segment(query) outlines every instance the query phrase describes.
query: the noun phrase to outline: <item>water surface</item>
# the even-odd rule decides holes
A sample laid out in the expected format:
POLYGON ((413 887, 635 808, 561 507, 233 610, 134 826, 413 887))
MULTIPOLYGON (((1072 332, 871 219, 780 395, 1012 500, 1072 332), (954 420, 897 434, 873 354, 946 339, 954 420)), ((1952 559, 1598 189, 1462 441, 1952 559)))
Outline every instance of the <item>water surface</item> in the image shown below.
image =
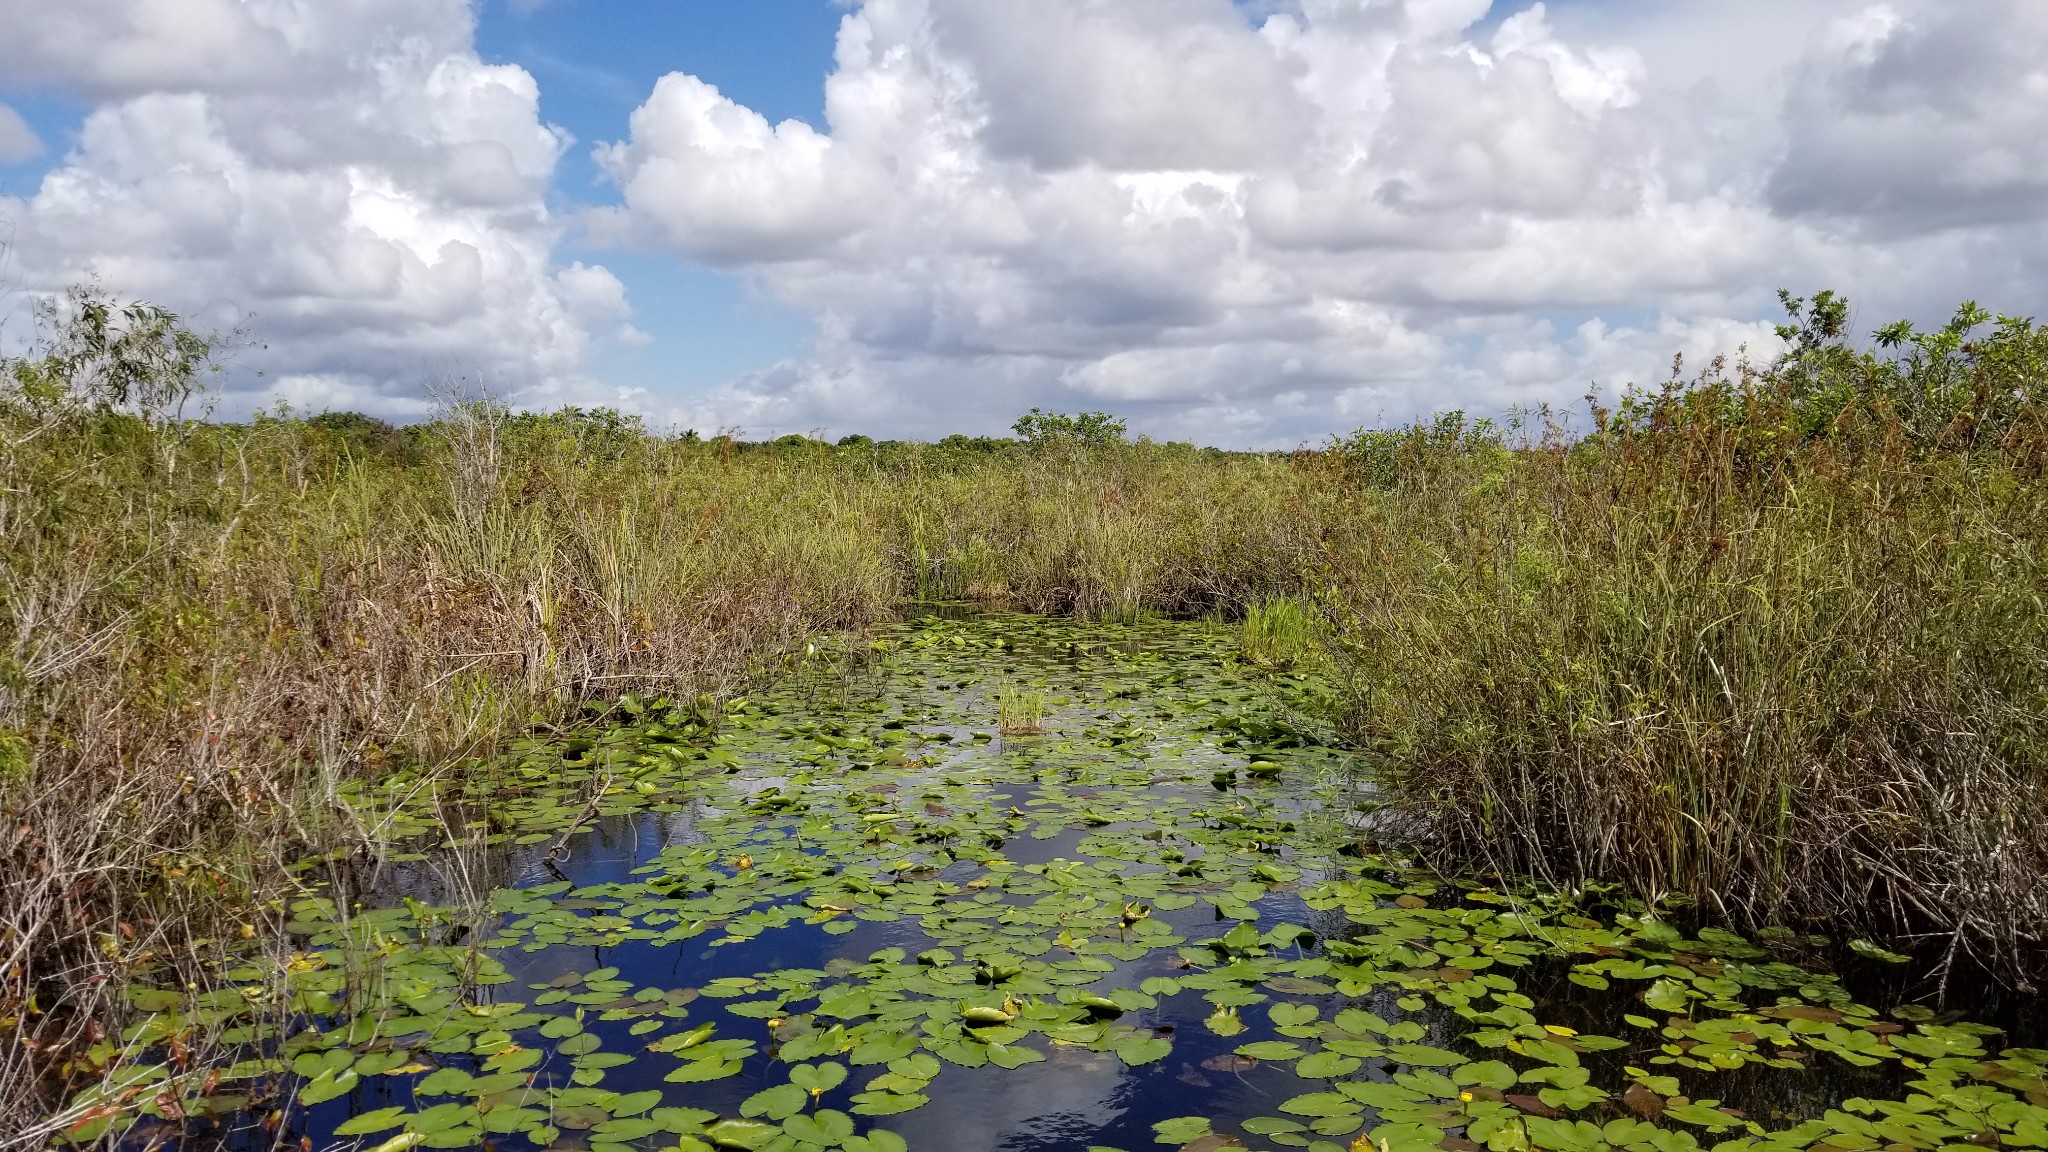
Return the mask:
POLYGON ((305 896, 208 990, 139 989, 124 1107, 86 1122, 143 1145, 640 1150, 1055 1150, 1185 1148, 1684 1150, 1722 1145, 1843 1150, 2048 1146, 2048 1054, 1996 1029, 1909 1003, 1863 1004, 1829 968, 1826 942, 1787 932, 1755 941, 1582 895, 1542 893, 1506 880, 1445 882, 1373 846, 1371 783, 1293 707, 1314 685, 1237 666, 1227 636, 1194 623, 1083 626, 1018 615, 920 621, 799 655, 772 691, 726 706, 633 703, 631 721, 590 739, 536 738, 463 787, 397 782, 353 794, 355 811, 387 833, 387 851, 308 865, 305 896), (1044 695, 1043 734, 998 731, 1001 692, 1044 695), (240 1063, 214 1078, 164 1057, 207 1038, 233 1046, 240 1063))

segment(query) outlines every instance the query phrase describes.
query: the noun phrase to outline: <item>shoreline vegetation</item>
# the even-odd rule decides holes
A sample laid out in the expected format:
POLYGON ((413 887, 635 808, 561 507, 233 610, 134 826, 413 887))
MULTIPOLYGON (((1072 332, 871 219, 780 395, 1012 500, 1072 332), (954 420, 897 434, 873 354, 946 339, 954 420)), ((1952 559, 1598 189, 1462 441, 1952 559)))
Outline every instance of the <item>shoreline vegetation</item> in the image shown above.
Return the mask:
POLYGON ((189 418, 226 348, 162 311, 80 290, 51 314, 38 346, 0 365, 0 564, 9 628, 0 670, 0 1106, 69 1096, 92 1074, 77 1054, 120 1023, 110 991, 139 971, 194 962, 228 934, 277 930, 292 860, 376 841, 374 820, 340 798, 344 784, 406 766, 425 780, 454 775, 511 736, 591 722, 628 692, 713 701, 758 678, 808 636, 886 620, 907 600, 949 599, 1112 621, 1162 613, 1246 621, 1247 670, 1311 667, 1330 684, 1327 722, 1382 773, 1395 827, 1446 871, 1489 869, 1563 885, 1606 885, 1747 929, 1787 921, 1934 949, 2018 983, 2037 978, 2048 904, 2048 330, 1965 307, 1939 332, 1891 326, 1857 347, 1838 297, 1788 298, 1787 354, 1767 366, 1714 364, 1570 422, 1541 411, 1502 425, 1450 416, 1277 455, 1128 440, 1113 417, 1028 413, 1010 440, 955 437, 933 444, 660 436, 613 412, 516 413, 490 401, 452 400, 434 421, 398 429, 352 413, 220 423, 189 418))

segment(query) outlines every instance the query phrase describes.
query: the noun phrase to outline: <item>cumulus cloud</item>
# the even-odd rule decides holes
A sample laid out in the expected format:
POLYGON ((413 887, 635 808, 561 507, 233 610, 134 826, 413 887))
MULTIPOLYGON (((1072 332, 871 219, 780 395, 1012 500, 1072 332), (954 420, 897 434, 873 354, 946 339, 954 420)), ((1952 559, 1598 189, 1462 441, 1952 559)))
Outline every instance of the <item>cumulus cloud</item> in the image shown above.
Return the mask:
POLYGON ((815 251, 859 227, 882 184, 848 149, 796 119, 770 126, 764 118, 722 96, 716 88, 692 76, 672 74, 660 79, 650 99, 631 116, 632 141, 600 148, 597 158, 619 183, 629 211, 688 254, 712 261, 766 261, 815 251))
POLYGON ((90 0, 55 6, 0 0, 0 69, 15 83, 40 83, 93 102, 74 149, 23 199, 0 199, 0 217, 13 225, 13 258, 22 286, 33 294, 96 276, 113 292, 150 298, 221 329, 251 318, 265 345, 240 357, 230 411, 276 400, 413 414, 424 377, 478 375, 495 389, 540 400, 605 396, 582 372, 593 332, 627 315, 623 286, 603 267, 553 264, 558 228, 545 203, 558 159, 571 140, 539 119, 537 83, 522 68, 484 63, 473 50, 472 8, 461 0, 338 0, 311 6, 283 0, 90 0))
POLYGON ((1917 233, 1971 225, 2025 224, 2037 228, 2048 209, 2048 7, 2025 0, 1984 0, 1974 3, 1912 9, 1877 5, 1833 23, 1796 75, 1787 103, 1789 128, 1783 161, 1772 174, 1770 190, 1773 205, 1787 214, 1827 217, 1887 233, 1917 233))
MULTIPOLYGON (((811 347, 702 396, 622 399, 689 426, 916 435, 998 430, 1027 405, 1117 408, 1147 431, 1216 442, 1275 444, 1453 406, 1494 411, 1660 378, 1675 351, 1695 362, 1742 346, 1768 356, 1774 289, 1844 288, 1864 329, 1903 315, 1936 320, 1964 296, 2019 309, 2048 292, 2048 11, 2036 0, 1679 0, 1647 6, 1496 0, 848 0, 819 125, 767 119, 695 75, 662 77, 614 140, 588 144, 618 196, 576 215, 589 238, 728 270, 815 323, 811 347)), ((421 376, 476 374, 532 403, 622 401, 587 369, 595 344, 644 345, 657 330, 607 268, 559 260, 558 159, 576 143, 541 119, 534 77, 478 58, 471 0, 0 0, 0 77, 11 87, 55 88, 93 108, 68 151, 30 191, 0 203, 15 281, 42 292, 91 275, 228 327, 252 313, 269 347, 246 356, 241 407, 277 398, 408 413, 421 376)), ((44 145, 0 105, 0 163, 19 163, 44 145)))
POLYGON ((2002 288, 2039 299, 2044 181, 2044 15, 2031 0, 1774 5, 1700 0, 1630 9, 1458 0, 1298 0, 1248 7, 1223 0, 867 0, 844 17, 826 98, 827 130, 768 122, 688 75, 665 77, 633 119, 629 138, 598 151, 623 196, 602 227, 742 271, 767 292, 817 318, 815 350, 676 409, 678 419, 786 432, 821 426, 884 433, 998 428, 1027 403, 1115 407, 1155 432, 1268 444, 1431 408, 1553 402, 1660 376, 1672 357, 1775 348, 1766 320, 1776 286, 1843 288, 1891 316, 2002 288))

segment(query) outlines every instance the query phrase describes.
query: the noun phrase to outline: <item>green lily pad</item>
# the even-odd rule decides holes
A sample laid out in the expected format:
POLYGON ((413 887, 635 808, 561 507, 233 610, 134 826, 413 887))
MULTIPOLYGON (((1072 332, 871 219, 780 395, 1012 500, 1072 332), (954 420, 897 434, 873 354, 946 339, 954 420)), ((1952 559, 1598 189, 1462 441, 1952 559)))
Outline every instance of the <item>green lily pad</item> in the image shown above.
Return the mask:
POLYGON ((1137 1067, 1161 1060, 1171 1052, 1173 1046, 1169 1040, 1157 1037, 1137 1037, 1123 1041, 1116 1046, 1116 1055, 1127 1066, 1137 1067))

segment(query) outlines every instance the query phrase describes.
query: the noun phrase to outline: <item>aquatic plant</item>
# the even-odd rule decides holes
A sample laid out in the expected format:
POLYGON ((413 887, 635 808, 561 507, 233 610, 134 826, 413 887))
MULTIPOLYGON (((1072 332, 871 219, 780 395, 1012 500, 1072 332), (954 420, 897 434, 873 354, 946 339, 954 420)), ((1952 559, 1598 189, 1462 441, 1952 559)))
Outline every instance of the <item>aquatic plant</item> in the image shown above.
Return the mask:
POLYGON ((599 735, 521 740, 489 774, 392 812, 396 846, 433 861, 456 795, 503 817, 480 845, 515 879, 466 902, 436 903, 414 884, 367 890, 339 873, 288 903, 284 938, 251 940, 188 986, 159 971, 121 989, 144 1016, 83 1054, 113 1070, 63 1114, 74 1139, 109 1137, 137 1117, 320 1147, 357 1137, 384 1147, 556 1146, 875 1152, 994 1146, 1079 1089, 1115 1106, 1059 1116, 1063 1141, 1099 1147, 1566 1150, 1791 1152, 1865 1145, 2039 1147, 2048 1136, 2048 1052, 1998 1044, 1999 1030, 1912 1003, 1866 1006, 1818 962, 1825 939, 1779 932, 1755 940, 1711 927, 1690 931, 1638 903, 1497 882, 1447 880, 1357 845, 1347 822, 1350 758, 1330 750, 1267 745, 1240 734, 1276 720, 1286 701, 1235 672, 1223 634, 1180 625, 1108 628, 1012 618, 960 624, 929 618, 874 638, 892 666, 870 697, 830 706, 796 685, 770 687, 729 708, 714 739, 690 708, 650 699, 599 735), (1101 726, 1025 747, 948 737, 983 720, 982 690, 1022 669, 1076 695, 1101 726), (1252 756, 1286 762, 1285 780, 1212 790, 1211 769, 1252 756), (176 1059, 184 1039, 210 1029, 225 1059, 205 1069, 176 1059), (529 864, 572 844, 554 878, 529 864))
POLYGON ((1282 669, 1292 667, 1307 657, 1314 643, 1314 622, 1309 610, 1297 599, 1281 597, 1265 601, 1248 610, 1239 630, 1239 651, 1242 659, 1253 665, 1282 669))
POLYGON ((1047 709, 1047 695, 1042 689, 1016 686, 1006 686, 995 693, 1000 733, 1007 735, 1035 735, 1043 733, 1047 709))

